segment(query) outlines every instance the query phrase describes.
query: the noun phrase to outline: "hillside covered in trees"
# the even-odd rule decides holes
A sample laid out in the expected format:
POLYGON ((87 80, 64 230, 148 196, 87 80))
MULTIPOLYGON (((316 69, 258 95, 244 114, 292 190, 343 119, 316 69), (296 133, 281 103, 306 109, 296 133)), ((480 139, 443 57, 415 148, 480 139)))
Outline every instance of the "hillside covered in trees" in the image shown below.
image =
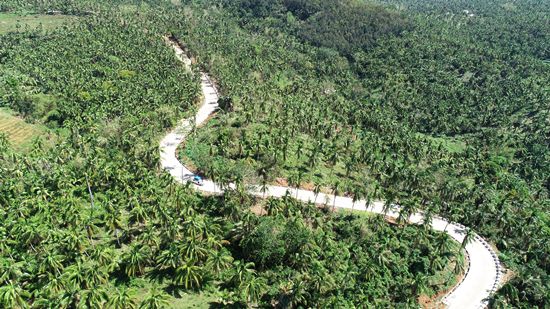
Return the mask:
POLYGON ((52 28, 19 27, 0 35, 0 105, 31 125, 41 126, 46 132, 24 151, 8 142, 10 136, 0 135, 0 295, 0 307, 106 308, 211 306, 228 307, 412 307, 452 287, 466 266, 461 245, 421 225, 385 221, 382 216, 337 212, 301 203, 288 196, 282 199, 256 199, 238 188, 217 196, 205 196, 178 184, 159 168, 158 140, 181 119, 192 115, 200 98, 199 67, 211 73, 221 92, 220 111, 180 149, 180 158, 216 182, 265 185, 275 183, 401 205, 404 216, 420 211, 461 222, 492 242, 510 273, 510 279, 491 300, 492 307, 550 307, 550 198, 550 133, 549 4, 543 1, 386 0, 377 2, 348 0, 118 1, 7 0, 0 3, 0 14, 28 16, 50 13, 70 15, 70 21, 52 28), (164 35, 172 35, 187 46, 197 62, 188 74, 164 40, 164 35))
POLYGON ((218 169, 224 175, 237 175, 258 183, 280 182, 364 198, 395 201, 412 211, 421 209, 439 213, 463 223, 493 240, 503 261, 515 274, 494 299, 495 305, 548 307, 549 292, 548 265, 550 164, 549 48, 548 3, 535 1, 516 2, 496 1, 387 1, 377 4, 348 1, 242 1, 230 2, 218 13, 223 16, 227 7, 232 17, 205 16, 202 23, 212 25, 206 34, 224 31, 222 35, 205 35, 198 29, 181 35, 217 78, 232 110, 206 126, 182 151, 182 157, 191 159, 206 174, 218 169), (352 6, 355 14, 364 14, 363 23, 392 15, 385 27, 338 27, 347 21, 338 14, 346 14, 352 6), (332 31, 323 31, 325 16, 334 16, 333 26, 341 34, 337 39, 332 31), (365 45, 364 37, 374 38, 365 45), (213 43, 199 39, 207 36, 213 43), (224 40, 230 34, 234 41, 224 40))

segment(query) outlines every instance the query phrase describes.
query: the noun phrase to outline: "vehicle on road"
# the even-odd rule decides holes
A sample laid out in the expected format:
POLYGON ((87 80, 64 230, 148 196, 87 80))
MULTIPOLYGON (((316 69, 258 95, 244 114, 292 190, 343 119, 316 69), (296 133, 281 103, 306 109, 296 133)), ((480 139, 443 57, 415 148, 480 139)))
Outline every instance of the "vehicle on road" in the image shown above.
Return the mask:
POLYGON ((194 175, 192 179, 192 183, 196 184, 194 185, 202 186, 204 183, 202 178, 198 175, 194 175))

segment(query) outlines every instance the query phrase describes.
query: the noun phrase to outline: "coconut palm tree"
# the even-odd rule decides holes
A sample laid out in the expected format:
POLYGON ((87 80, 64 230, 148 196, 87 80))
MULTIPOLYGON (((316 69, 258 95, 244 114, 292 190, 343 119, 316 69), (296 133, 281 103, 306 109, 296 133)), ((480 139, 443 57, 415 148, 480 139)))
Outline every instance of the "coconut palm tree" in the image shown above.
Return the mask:
POLYGON ((255 267, 254 263, 250 262, 245 262, 238 260, 233 263, 233 266, 230 273, 227 281, 231 283, 233 286, 238 287, 250 277, 255 274, 254 266, 255 267))
POLYGON ((105 306, 110 309, 136 309, 136 303, 132 291, 124 286, 120 287, 114 288, 114 291, 108 295, 108 300, 105 306))
POLYGON ((140 303, 139 308, 142 309, 156 309, 165 308, 169 303, 169 295, 167 294, 156 285, 154 285, 149 292, 143 301, 140 303))
POLYGON ((466 246, 474 240, 476 235, 474 231, 472 229, 468 228, 466 228, 464 237, 460 247, 459 250, 460 251, 464 250, 466 246))
POLYGON ((335 209, 336 199, 339 194, 340 194, 341 184, 339 180, 337 180, 333 185, 332 187, 333 191, 333 203, 332 210, 334 213, 335 209))
POLYGON ((241 291, 242 295, 246 302, 249 307, 254 307, 260 300, 266 291, 268 287, 266 279, 261 277, 255 276, 251 276, 239 285, 239 290, 241 291))
POLYGON ((122 256, 122 265, 124 265, 124 269, 126 274, 131 277, 143 274, 145 270, 145 268, 149 262, 149 251, 148 247, 138 244, 131 244, 127 250, 122 256))
POLYGON ((313 193, 314 191, 315 198, 313 202, 315 205, 319 194, 321 190, 321 184, 319 183, 315 183, 314 186, 313 193))
POLYGON ((206 262, 206 266, 215 274, 219 274, 224 271, 228 269, 232 264, 233 258, 228 251, 224 248, 223 248, 210 253, 206 262))
POLYGON ((11 283, 3 284, 0 288, 0 304, 5 308, 28 308, 30 307, 26 300, 30 298, 31 294, 27 291, 26 291, 17 284, 10 282, 11 283))
POLYGON ((174 283, 182 286, 186 288, 184 289, 200 288, 202 284, 203 278, 203 271, 202 267, 198 266, 191 259, 185 263, 181 264, 175 271, 174 283))

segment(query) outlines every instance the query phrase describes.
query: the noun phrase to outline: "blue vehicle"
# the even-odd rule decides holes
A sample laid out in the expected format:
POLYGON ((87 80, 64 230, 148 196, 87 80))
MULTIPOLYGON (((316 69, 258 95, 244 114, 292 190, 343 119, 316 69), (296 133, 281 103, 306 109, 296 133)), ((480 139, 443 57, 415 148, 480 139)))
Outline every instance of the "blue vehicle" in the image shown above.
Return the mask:
POLYGON ((194 175, 192 179, 192 182, 197 185, 200 186, 204 185, 203 184, 203 179, 198 175, 194 175))

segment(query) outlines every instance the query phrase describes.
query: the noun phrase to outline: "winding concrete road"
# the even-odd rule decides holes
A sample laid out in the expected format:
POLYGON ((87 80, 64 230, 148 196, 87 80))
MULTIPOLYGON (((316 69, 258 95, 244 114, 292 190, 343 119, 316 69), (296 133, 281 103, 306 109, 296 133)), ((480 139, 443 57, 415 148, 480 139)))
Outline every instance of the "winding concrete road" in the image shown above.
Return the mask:
MULTIPOLYGON (((496 254, 486 241, 476 234, 473 240, 465 246, 469 262, 464 278, 441 300, 449 308, 463 309, 470 308, 483 308, 487 306, 487 299, 500 285, 502 278, 503 270, 496 254)), ((181 164, 177 157, 176 152, 178 145, 183 142, 193 126, 193 121, 197 127, 204 123, 218 108, 218 92, 206 73, 201 72, 201 83, 203 98, 203 102, 194 118, 182 120, 175 129, 163 138, 160 144, 161 158, 161 164, 178 182, 183 183, 189 182, 193 174, 187 167, 181 164)), ((263 193, 259 187, 253 187, 248 191, 252 194, 260 197, 264 196, 281 197, 288 193, 300 200, 306 202, 320 202, 329 201, 339 208, 361 210, 384 215, 395 218, 399 217, 399 210, 397 205, 391 210, 385 213, 383 209, 383 202, 375 202, 367 206, 363 200, 353 203, 352 198, 321 193, 316 196, 314 192, 310 191, 278 186, 268 186, 263 193)), ((466 228, 461 224, 450 222, 440 217, 435 217, 430 224, 434 230, 444 232, 459 243, 464 240, 466 228)), ((202 186, 191 184, 196 190, 209 193, 219 193, 223 191, 217 184, 209 180, 205 180, 202 186)), ((189 68, 191 62, 183 50, 173 42, 169 42, 175 51, 178 58, 189 68)), ((424 215, 417 213, 408 218, 411 223, 421 223, 424 215)))

